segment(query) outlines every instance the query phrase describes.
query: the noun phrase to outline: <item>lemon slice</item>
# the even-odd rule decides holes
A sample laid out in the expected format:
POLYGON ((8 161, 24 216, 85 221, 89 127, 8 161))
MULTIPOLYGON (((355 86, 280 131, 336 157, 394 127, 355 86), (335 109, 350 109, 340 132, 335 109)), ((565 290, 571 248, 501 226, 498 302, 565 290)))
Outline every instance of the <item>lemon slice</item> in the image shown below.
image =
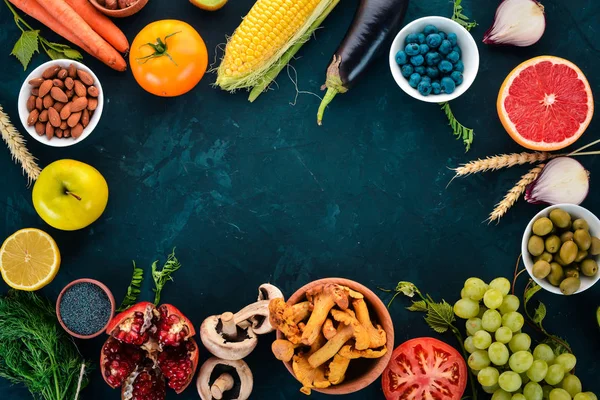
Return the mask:
POLYGON ((227 2, 227 0, 190 0, 194 5, 202 9, 210 11, 215 11, 223 7, 227 2))
POLYGON ((57 244, 51 236, 41 230, 33 228, 27 228, 18 231, 5 240, 0 250, 0 271, 3 279, 11 288, 27 291, 32 291, 40 289, 50 283, 56 275, 59 269, 61 261, 60 253, 57 244))

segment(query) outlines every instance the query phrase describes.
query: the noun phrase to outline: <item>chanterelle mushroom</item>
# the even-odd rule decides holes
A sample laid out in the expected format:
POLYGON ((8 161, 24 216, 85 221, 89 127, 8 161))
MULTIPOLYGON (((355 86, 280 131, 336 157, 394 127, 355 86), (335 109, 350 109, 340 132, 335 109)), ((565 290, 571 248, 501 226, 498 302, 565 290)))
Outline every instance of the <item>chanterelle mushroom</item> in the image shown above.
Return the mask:
POLYGON ((229 392, 227 398, 238 400, 245 400, 249 398, 252 392, 253 386, 253 377, 251 371, 246 363, 241 360, 225 360, 214 357, 206 361, 202 366, 199 373, 196 384, 199 395, 202 400, 219 400, 225 397, 224 393, 229 392))
POLYGON ((306 345, 311 345, 316 339, 321 331, 323 324, 324 324, 331 309, 336 305, 344 311, 349 307, 349 293, 348 288, 337 284, 321 284, 307 291, 306 295, 308 300, 313 304, 313 311, 307 323, 302 335, 302 342, 306 345))
POLYGON ((387 341, 386 331, 378 324, 377 327, 373 326, 372 322, 370 318, 368 308, 366 302, 362 299, 353 299, 352 304, 356 315, 356 319, 366 328, 369 334, 370 340, 369 348, 378 348, 385 345, 387 341))
POLYGON ((277 359, 285 362, 289 362, 293 358, 295 349, 301 345, 299 344, 293 344, 288 340, 282 339, 278 339, 273 342, 271 347, 273 353, 277 359))
POLYGON ((338 354, 339 355, 349 359, 353 359, 364 358, 371 359, 380 358, 387 353, 387 347, 382 347, 378 349, 357 350, 354 346, 350 345, 344 345, 340 350, 338 354))
POLYGON ((327 378, 332 385, 337 385, 343 382, 347 370, 349 366, 351 360, 337 353, 329 364, 326 375, 327 378))
POLYGON ((322 331, 325 338, 329 340, 330 339, 337 333, 337 329, 334 325, 332 319, 328 318, 323 325, 322 331))
POLYGON ((256 336, 251 327, 241 327, 236 324, 232 313, 228 312, 221 315, 211 316, 205 319, 200 328, 200 334, 202 342, 207 349, 214 355, 222 359, 229 360, 239 360, 245 357, 253 351, 256 346, 258 341, 256 336))
POLYGON ((292 366, 296 379, 301 382, 303 386, 300 391, 309 396, 312 388, 325 388, 331 385, 330 381, 325 377, 326 371, 325 365, 317 368, 313 368, 308 361, 309 356, 317 351, 324 344, 326 339, 322 335, 318 335, 316 340, 308 353, 300 353, 294 356, 292 366))
POLYGON ((282 332, 291 343, 298 344, 301 342, 301 332, 296 321, 294 319, 294 311, 293 307, 288 305, 284 300, 280 298, 272 299, 269 305, 269 317, 271 325, 282 332))
POLYGON ((356 349, 361 350, 369 348, 370 342, 370 338, 367 330, 357 319, 354 312, 351 310, 342 311, 336 310, 332 310, 331 315, 332 313, 333 318, 341 324, 353 326, 354 328, 354 337, 356 341, 355 345, 356 349))

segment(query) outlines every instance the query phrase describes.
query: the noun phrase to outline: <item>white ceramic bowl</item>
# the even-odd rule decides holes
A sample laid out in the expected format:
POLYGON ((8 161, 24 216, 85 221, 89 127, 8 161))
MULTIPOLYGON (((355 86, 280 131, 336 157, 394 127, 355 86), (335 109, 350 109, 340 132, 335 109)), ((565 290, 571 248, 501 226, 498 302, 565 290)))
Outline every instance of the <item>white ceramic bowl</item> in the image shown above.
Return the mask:
MULTIPOLYGON (((533 258, 529 253, 527 247, 528 241, 532 234, 532 227, 534 222, 541 217, 547 217, 552 209, 560 208, 569 213, 573 219, 582 218, 586 220, 589 226, 589 231, 592 236, 600 237, 600 220, 592 213, 588 210, 578 205, 568 204, 560 204, 547 207, 534 216, 527 226, 523 235, 521 249, 523 260, 527 271, 533 280, 544 289, 550 292, 561 295, 563 295, 559 288, 554 286, 546 279, 539 279, 533 276, 532 271, 533 263, 533 258)), ((580 276, 581 282, 581 288, 574 294, 578 294, 592 287, 600 278, 600 271, 593 277, 580 276)), ((600 256, 596 256, 595 260, 600 263, 600 256)))
POLYGON ((45 63, 33 70, 25 80, 20 90, 18 101, 18 110, 21 123, 32 138, 46 145, 54 147, 67 147, 79 143, 89 136, 99 122, 103 108, 104 96, 102 87, 98 78, 93 71, 83 64, 72 60, 62 59, 60 60, 52 60, 45 63), (88 125, 83 131, 82 135, 78 139, 68 138, 53 138, 49 140, 45 135, 40 136, 36 132, 34 126, 27 126, 27 120, 29 113, 27 110, 26 104, 31 92, 32 87, 28 82, 33 79, 41 76, 45 69, 51 66, 58 65, 62 67, 67 68, 72 62, 76 67, 89 73, 94 78, 94 85, 99 89, 98 105, 88 125))
POLYGON ((414 98, 425 102, 434 103, 446 102, 457 98, 467 91, 476 78, 479 66, 479 55, 476 43, 471 34, 464 28, 453 20, 447 18, 436 16, 431 16, 418 19, 406 25, 396 36, 391 46, 389 56, 389 63, 390 69, 395 80, 402 90, 414 98), (396 63, 395 58, 396 53, 405 47, 405 39, 409 34, 422 32, 425 27, 430 24, 447 33, 455 33, 457 36, 457 41, 462 53, 461 59, 464 63, 463 82, 457 86, 455 91, 451 94, 442 93, 438 95, 431 94, 428 96, 421 95, 416 88, 412 88, 409 84, 407 79, 401 73, 401 67, 396 63))

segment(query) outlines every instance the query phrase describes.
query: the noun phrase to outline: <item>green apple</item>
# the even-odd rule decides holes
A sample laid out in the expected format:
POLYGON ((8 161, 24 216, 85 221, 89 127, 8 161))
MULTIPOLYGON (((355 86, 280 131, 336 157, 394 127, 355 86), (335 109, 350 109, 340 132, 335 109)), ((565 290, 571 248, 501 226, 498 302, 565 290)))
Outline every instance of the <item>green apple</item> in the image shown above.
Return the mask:
POLYGON ((81 229, 91 224, 99 218, 105 209, 108 199, 108 186, 106 181, 99 171, 89 165, 79 161, 68 159, 64 159, 53 162, 43 169, 34 186, 32 196, 34 208, 40 217, 47 223, 53 227, 62 230, 71 231, 81 229))

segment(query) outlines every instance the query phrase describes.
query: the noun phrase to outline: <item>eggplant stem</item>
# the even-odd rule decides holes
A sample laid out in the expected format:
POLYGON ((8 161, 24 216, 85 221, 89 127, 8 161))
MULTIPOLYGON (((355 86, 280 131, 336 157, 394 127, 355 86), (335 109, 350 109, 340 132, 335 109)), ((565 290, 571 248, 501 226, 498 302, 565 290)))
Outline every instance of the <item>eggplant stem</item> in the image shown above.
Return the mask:
POLYGON ((327 91, 320 104, 317 115, 317 121, 318 125, 322 125, 322 121, 325 109, 339 92, 338 90, 332 87, 327 87, 327 91))

